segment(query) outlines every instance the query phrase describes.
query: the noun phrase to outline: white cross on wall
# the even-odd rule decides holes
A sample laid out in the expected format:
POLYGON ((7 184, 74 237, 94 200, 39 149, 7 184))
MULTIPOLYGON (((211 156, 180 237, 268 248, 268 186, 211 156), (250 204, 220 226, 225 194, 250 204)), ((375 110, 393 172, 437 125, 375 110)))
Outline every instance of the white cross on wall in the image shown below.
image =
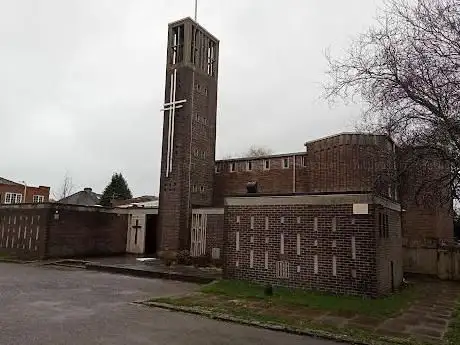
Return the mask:
MULTIPOLYGON (((166 170, 166 177, 168 177, 172 171, 173 157, 174 131, 176 109, 180 109, 187 100, 176 100, 177 78, 177 69, 175 69, 171 75, 170 84, 170 97, 169 102, 164 104, 163 112, 169 111, 168 122, 168 138, 166 170)), ((176 65, 177 58, 178 38, 176 34, 174 37, 173 56, 172 63, 176 65)))

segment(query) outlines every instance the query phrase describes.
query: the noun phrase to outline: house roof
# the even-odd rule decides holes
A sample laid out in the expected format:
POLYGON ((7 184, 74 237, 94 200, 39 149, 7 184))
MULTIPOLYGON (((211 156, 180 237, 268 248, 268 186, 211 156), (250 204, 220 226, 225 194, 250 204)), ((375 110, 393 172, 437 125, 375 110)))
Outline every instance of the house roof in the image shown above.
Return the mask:
POLYGON ((85 190, 81 191, 62 199, 58 201, 58 203, 85 206, 94 206, 100 203, 101 194, 96 193, 91 190, 90 188, 86 188, 85 190))
POLYGON ((21 185, 17 183, 6 179, 1 177, 0 178, 0 184, 11 185, 21 185))

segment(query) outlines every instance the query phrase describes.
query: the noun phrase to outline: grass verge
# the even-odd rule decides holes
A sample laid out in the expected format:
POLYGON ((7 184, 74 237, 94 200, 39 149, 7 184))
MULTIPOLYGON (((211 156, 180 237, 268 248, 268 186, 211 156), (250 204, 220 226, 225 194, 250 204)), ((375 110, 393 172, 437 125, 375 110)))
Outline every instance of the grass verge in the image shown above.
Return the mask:
POLYGON ((449 329, 446 335, 447 343, 450 344, 455 345, 460 344, 460 298, 457 302, 456 310, 449 326, 449 329))
POLYGON ((390 297, 379 299, 370 299, 348 296, 335 296, 301 290, 296 290, 278 287, 274 289, 272 297, 264 295, 264 286, 237 281, 228 281, 222 280, 202 287, 199 294, 182 297, 158 298, 150 301, 164 303, 174 306, 190 308, 206 315, 226 315, 247 321, 286 327, 314 334, 315 332, 332 334, 341 340, 352 340, 370 344, 419 344, 416 340, 400 338, 391 332, 375 333, 376 325, 381 323, 386 318, 397 315, 417 298, 418 294, 416 287, 410 287, 390 297), (358 320, 345 326, 339 321, 346 319, 358 320), (394 337, 390 342, 387 337, 394 337))

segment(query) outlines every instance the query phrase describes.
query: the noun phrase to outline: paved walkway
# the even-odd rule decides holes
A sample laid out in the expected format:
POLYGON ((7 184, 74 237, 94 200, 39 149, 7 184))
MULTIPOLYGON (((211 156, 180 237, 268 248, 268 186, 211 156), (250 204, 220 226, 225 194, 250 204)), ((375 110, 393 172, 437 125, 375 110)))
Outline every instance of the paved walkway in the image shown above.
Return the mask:
POLYGON ((222 274, 221 269, 213 268, 199 268, 192 266, 174 265, 170 267, 165 266, 162 260, 145 258, 133 256, 121 256, 119 257, 91 258, 80 260, 63 260, 53 261, 53 264, 76 266, 93 270, 103 271, 143 277, 171 279, 181 281, 201 283, 208 283, 214 280, 221 278, 222 274))
POLYGON ((460 283, 452 282, 445 282, 430 279, 415 282, 422 285, 420 298, 415 301, 409 308, 396 317, 384 320, 378 318, 350 315, 339 316, 328 313, 322 313, 311 318, 316 322, 332 325, 340 328, 350 326, 369 330, 383 335, 404 338, 411 336, 419 340, 435 344, 439 344, 447 332, 450 320, 460 297, 460 283))

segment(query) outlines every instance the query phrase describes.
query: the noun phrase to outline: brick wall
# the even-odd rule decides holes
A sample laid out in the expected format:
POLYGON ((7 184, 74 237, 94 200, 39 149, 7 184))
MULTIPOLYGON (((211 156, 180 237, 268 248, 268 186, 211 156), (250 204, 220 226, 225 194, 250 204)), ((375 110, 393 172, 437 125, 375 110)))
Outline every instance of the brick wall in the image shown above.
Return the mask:
POLYGON ((390 182, 390 176, 396 172, 392 142, 384 136, 380 136, 360 134, 340 134, 331 137, 318 140, 306 144, 307 151, 303 153, 280 155, 255 158, 230 159, 216 162, 216 169, 214 189, 214 205, 222 205, 225 196, 246 194, 246 184, 250 181, 257 181, 259 186, 259 192, 267 194, 310 193, 345 192, 374 192, 397 201, 396 186, 390 182), (270 170, 264 169, 265 160, 270 160, 270 170), (289 167, 285 168, 283 163, 286 158, 289 162, 289 167), (252 162, 252 171, 248 171, 248 162, 252 162), (236 170, 232 172, 230 168, 234 162, 236 170))
POLYGON ((4 206, 0 208, 0 253, 10 256, 17 257, 28 260, 44 258, 46 249, 45 243, 46 239, 46 229, 48 221, 48 210, 44 208, 8 208, 4 206))
POLYGON ((50 187, 46 187, 42 186, 38 187, 27 186, 27 189, 23 185, 17 184, 16 185, 10 184, 0 184, 0 204, 5 203, 6 193, 10 193, 21 194, 23 198, 23 203, 33 203, 34 199, 34 196, 44 196, 44 202, 48 202, 49 200, 50 187), (27 194, 24 200, 24 192, 27 194))
POLYGON ((108 255, 125 253, 126 247, 127 226, 128 216, 124 214, 119 215, 109 210, 97 208, 54 204, 21 205, 0 206, 0 252, 24 259, 38 259, 60 257, 80 257, 94 255, 108 255))
POLYGON ((98 208, 84 207, 55 206, 50 208, 51 218, 48 229, 47 248, 46 253, 47 257, 69 257, 102 256, 107 255, 122 254, 126 252, 127 233, 128 221, 128 215, 115 213, 109 210, 102 210, 98 208))
MULTIPOLYGON (((375 215, 372 203, 373 198, 369 195, 329 196, 299 196, 271 198, 264 197, 226 198, 225 215, 224 250, 224 277, 231 279, 248 280, 264 284, 268 283, 272 284, 345 294, 374 296, 387 291, 385 287, 379 287, 379 278, 377 272, 377 249, 375 215), (278 278, 276 272, 277 262, 289 263, 288 278, 278 278), (368 203, 369 214, 353 214, 353 205, 355 203, 368 203), (298 252, 298 238, 300 242, 300 252, 298 252), (356 256, 353 256, 353 242, 356 256), (281 248, 284 241, 284 254, 281 248), (317 272, 314 266, 317 261, 317 272)), ((398 265, 403 263, 399 261, 394 264, 399 273, 398 265)))

